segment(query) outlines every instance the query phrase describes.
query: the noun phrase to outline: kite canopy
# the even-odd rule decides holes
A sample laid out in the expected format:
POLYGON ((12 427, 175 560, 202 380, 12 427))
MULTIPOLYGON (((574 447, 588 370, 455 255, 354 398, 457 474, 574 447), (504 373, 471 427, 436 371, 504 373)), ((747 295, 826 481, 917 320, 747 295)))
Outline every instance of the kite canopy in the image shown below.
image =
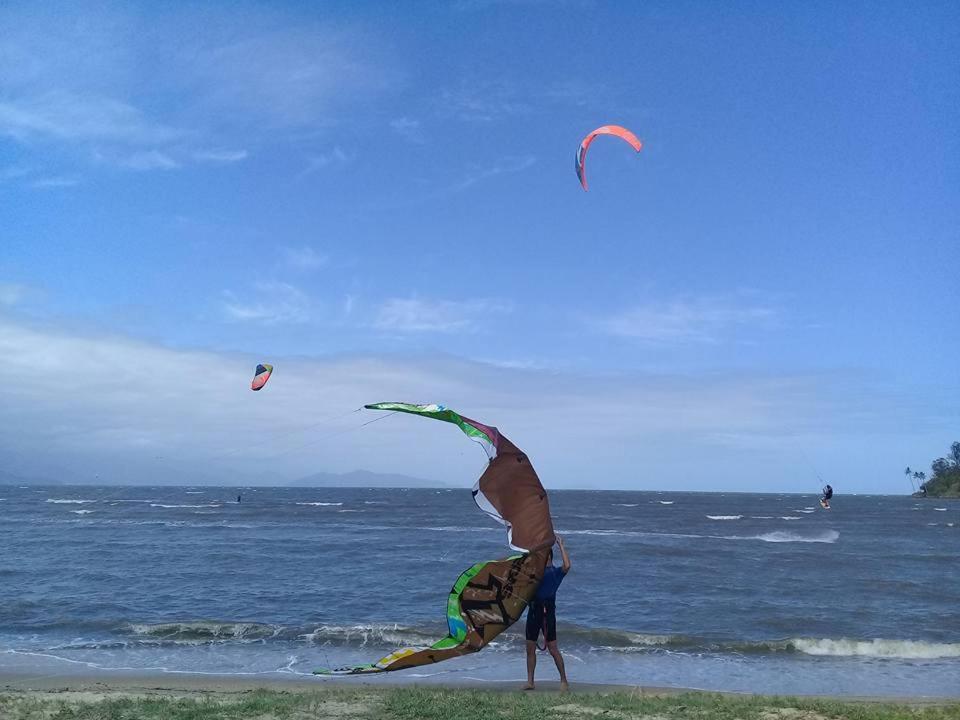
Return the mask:
POLYGON ((639 153, 642 148, 642 142, 629 130, 623 127, 614 125, 607 125, 596 129, 587 135, 581 142, 576 155, 576 169, 577 175, 584 190, 588 189, 585 172, 585 163, 587 151, 594 140, 600 135, 612 135, 622 139, 629 144, 639 153))
POLYGON ((476 503, 482 510, 507 527, 509 547, 520 552, 528 552, 553 546, 555 539, 546 492, 527 456, 495 428, 465 417, 441 405, 417 405, 402 403, 376 403, 364 408, 408 413, 452 423, 460 427, 465 434, 484 448, 490 460, 489 465, 474 486, 473 493, 476 503))
POLYGON ((262 389, 270 378, 273 370, 273 366, 269 364, 258 364, 256 368, 254 377, 251 384, 251 390, 258 391, 262 389))
POLYGON ((316 674, 367 674, 404 669, 437 662, 481 650, 499 634, 518 620, 539 586, 544 574, 548 551, 555 540, 546 494, 527 456, 494 428, 465 417, 441 405, 416 405, 401 403, 378 403, 364 406, 369 409, 409 413, 456 424, 465 434, 484 448, 491 462, 474 487, 473 494, 478 506, 507 527, 510 546, 525 553, 504 559, 477 563, 461 574, 453 585, 447 600, 448 636, 429 647, 400 648, 372 664, 328 670, 316 670, 316 674))
POLYGON ((515 556, 501 560, 477 563, 461 574, 450 591, 447 602, 448 636, 428 647, 410 647, 396 650, 374 663, 352 667, 317 670, 316 674, 346 675, 375 673, 405 669, 452 658, 479 651, 504 630, 518 620, 535 593, 542 579, 546 563, 546 549, 535 553, 515 556))

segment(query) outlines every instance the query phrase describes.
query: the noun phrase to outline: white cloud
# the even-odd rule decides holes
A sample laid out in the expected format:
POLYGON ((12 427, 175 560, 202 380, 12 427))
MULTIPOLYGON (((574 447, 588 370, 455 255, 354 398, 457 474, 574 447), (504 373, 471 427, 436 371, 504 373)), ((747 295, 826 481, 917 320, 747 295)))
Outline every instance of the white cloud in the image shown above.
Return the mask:
POLYGON ((332 166, 341 166, 347 164, 351 158, 339 146, 335 146, 333 149, 325 153, 316 154, 309 158, 307 166, 301 174, 301 176, 308 175, 332 166))
POLYGON ((654 302, 637 305, 608 317, 592 320, 590 324, 602 332, 616 336, 657 343, 679 343, 690 342, 711 343, 719 341, 723 336, 740 327, 751 326, 768 327, 777 317, 777 311, 768 306, 744 303, 724 298, 701 298, 654 302))
POLYGON ((449 88, 442 91, 439 98, 438 111, 442 117, 452 117, 461 121, 486 123, 510 117, 528 114, 532 109, 530 105, 512 85, 502 82, 465 81, 457 88, 449 88))
POLYGON ((389 124, 392 130, 405 139, 416 144, 421 144, 425 142, 425 138, 420 120, 404 117, 392 119, 389 124))
POLYGON ((316 270, 326 265, 328 261, 327 257, 309 246, 303 246, 299 247, 287 247, 282 250, 283 261, 286 266, 299 270, 307 271, 316 270))
POLYGON ((208 150, 195 152, 193 156, 196 160, 217 163, 222 163, 226 164, 239 162, 248 158, 249 154, 246 150, 222 150, 208 150))
POLYGON ((122 101, 111 98, 97 97, 57 90, 52 90, 38 94, 0 102, 0 134, 5 134, 21 140, 46 139, 61 141, 109 141, 125 144, 155 143, 171 141, 183 136, 181 132, 148 119, 136 108, 122 101))
MULTIPOLYGON (((882 467, 900 467, 901 447, 886 448, 885 437, 905 437, 902 399, 856 389, 852 378, 809 375, 712 374, 696 377, 634 373, 606 376, 505 367, 441 357, 343 357, 304 359, 178 350, 119 336, 92 336, 66 330, 30 327, 0 317, 0 356, 11 381, 0 385, 0 456, 10 473, 73 480, 93 477, 94 471, 111 482, 280 482, 321 470, 347 471, 359 468, 472 484, 482 460, 466 441, 426 421, 402 416, 361 429, 360 422, 371 418, 348 413, 366 402, 394 400, 442 403, 498 427, 533 457, 546 486, 700 489, 795 489, 810 484, 810 470, 790 460, 801 447, 811 458, 835 450, 832 474, 847 477, 846 487, 874 489, 882 467), (248 391, 254 365, 264 360, 275 365, 274 377, 262 393, 248 391)), ((927 438, 912 424, 915 441, 927 438)))
POLYGON ((491 166, 476 170, 458 183, 453 186, 452 191, 457 192, 462 191, 478 183, 501 175, 521 172, 533 166, 536 162, 536 158, 530 154, 521 156, 509 156, 501 158, 491 166))
POLYGON ((255 300, 242 300, 230 291, 225 291, 222 307, 227 319, 235 321, 244 321, 268 324, 305 323, 312 319, 313 311, 313 303, 305 293, 291 284, 280 282, 263 282, 255 284, 255 300))
MULTIPOLYGON (((247 151, 230 146, 294 138, 293 134, 331 127, 351 103, 390 87, 398 72, 381 60, 378 42, 346 27, 335 28, 289 9, 261 6, 240 13, 215 6, 179 7, 174 13, 133 10, 124 5, 103 6, 93 12, 80 6, 54 9, 37 5, 16 7, 0 5, 0 136, 12 137, 31 148, 44 144, 74 147, 122 163, 131 151, 156 151, 182 164, 186 160, 226 164, 246 159, 247 151)), ((153 163, 151 169, 171 166, 153 163)))
POLYGON ((395 298, 387 300, 381 307, 374 326, 381 330, 402 333, 435 332, 440 333, 450 333, 462 331, 475 331, 482 323, 485 316, 495 313, 507 313, 512 309, 510 305, 501 301, 485 299, 469 301, 433 301, 414 298, 405 299, 395 298))
POLYGON ((78 178, 69 176, 53 176, 55 177, 39 178, 28 183, 29 187, 38 189, 53 188, 60 188, 76 186, 80 182, 78 178))
POLYGON ((139 171, 160 170, 168 170, 175 169, 180 167, 179 163, 168 155, 158 150, 151 150, 134 153, 120 161, 122 165, 130 169, 139 171))

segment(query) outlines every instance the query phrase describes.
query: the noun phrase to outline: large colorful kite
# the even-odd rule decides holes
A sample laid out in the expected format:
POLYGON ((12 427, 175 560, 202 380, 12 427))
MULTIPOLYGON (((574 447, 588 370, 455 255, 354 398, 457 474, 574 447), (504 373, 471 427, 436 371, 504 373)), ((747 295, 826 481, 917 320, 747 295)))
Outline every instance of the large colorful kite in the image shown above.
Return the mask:
POLYGON ((547 551, 556 542, 546 493, 526 455, 495 428, 464 417, 441 405, 416 405, 401 403, 378 403, 364 406, 369 409, 409 413, 456 424, 469 437, 482 445, 489 458, 489 464, 473 488, 474 499, 481 509, 506 526, 508 545, 520 553, 504 559, 477 563, 462 573, 451 588, 446 605, 448 636, 428 647, 413 647, 400 649, 368 665, 314 671, 318 674, 367 674, 404 669, 437 662, 480 650, 499 634, 519 619, 540 584, 545 568, 547 551))

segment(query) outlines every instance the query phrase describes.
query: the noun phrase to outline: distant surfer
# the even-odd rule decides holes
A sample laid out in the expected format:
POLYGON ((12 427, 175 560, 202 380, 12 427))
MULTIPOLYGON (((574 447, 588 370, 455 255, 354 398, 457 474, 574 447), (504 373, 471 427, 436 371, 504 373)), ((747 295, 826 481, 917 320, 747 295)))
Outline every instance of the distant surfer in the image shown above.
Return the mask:
POLYGON ((831 507, 829 502, 833 495, 833 489, 828 483, 822 490, 822 496, 820 500, 820 503, 823 508, 828 509, 831 507))
POLYGON ((236 503, 237 502, 239 505, 242 501, 242 495, 240 494, 238 494, 236 503))
POLYGON ((560 688, 564 691, 568 689, 568 685, 563 658, 557 644, 555 605, 557 590, 571 567, 570 560, 562 539, 556 536, 562 559, 562 566, 558 568, 553 565, 553 550, 548 551, 546 569, 536 594, 528 607, 526 623, 526 661, 528 678, 524 690, 535 690, 535 682, 534 678, 537 659, 537 642, 540 634, 543 633, 547 649, 553 658, 560 675, 560 688))

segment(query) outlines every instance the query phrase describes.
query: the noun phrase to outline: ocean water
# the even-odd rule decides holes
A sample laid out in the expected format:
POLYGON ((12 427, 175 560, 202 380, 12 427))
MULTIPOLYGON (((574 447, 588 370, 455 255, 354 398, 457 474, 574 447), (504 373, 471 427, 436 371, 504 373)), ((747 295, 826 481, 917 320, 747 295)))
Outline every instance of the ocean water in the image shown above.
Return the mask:
MULTIPOLYGON (((445 596, 459 573, 476 561, 508 556, 504 531, 474 507, 469 490, 247 488, 239 505, 235 487, 0 487, 0 671, 49 673, 178 672, 275 676, 308 675, 315 668, 373 661, 399 645, 431 643, 445 634, 445 596)), ((550 491, 555 526, 566 538, 574 566, 557 595, 559 639, 571 680, 761 692, 960 696, 960 503, 902 497, 836 495, 831 511, 820 510, 814 495, 550 491)), ((368 681, 479 682, 524 678, 522 621, 481 653, 420 669, 364 678, 368 681)), ((547 680, 557 676, 548 655, 541 656, 538 674, 547 680)))

